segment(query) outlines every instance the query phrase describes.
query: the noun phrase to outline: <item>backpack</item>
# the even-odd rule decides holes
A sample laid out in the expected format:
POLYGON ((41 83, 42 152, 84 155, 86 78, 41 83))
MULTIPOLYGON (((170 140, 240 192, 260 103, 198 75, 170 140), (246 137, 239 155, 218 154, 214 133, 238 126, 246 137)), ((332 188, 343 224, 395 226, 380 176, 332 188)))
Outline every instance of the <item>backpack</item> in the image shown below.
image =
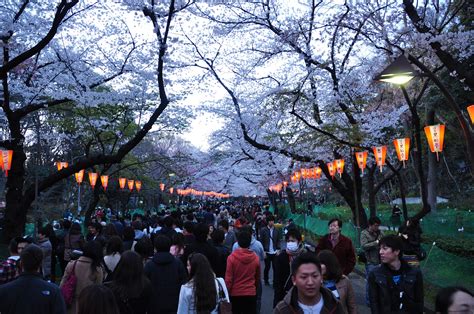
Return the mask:
POLYGON ((77 261, 75 261, 71 272, 67 278, 65 282, 60 288, 66 304, 69 308, 72 304, 73 300, 77 283, 77 277, 75 274, 75 269, 77 261))

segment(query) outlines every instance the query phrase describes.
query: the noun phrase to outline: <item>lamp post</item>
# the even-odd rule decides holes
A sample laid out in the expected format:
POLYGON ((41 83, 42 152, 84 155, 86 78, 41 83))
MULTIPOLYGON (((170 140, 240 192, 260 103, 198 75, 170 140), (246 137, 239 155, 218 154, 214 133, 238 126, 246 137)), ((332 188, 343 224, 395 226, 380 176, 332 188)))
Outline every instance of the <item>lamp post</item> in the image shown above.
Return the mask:
MULTIPOLYGON (((408 58, 402 55, 397 58, 378 75, 373 79, 377 81, 392 83, 397 85, 402 89, 404 96, 409 104, 412 115, 415 108, 411 108, 412 105, 404 86, 407 83, 414 77, 428 77, 439 89, 445 97, 447 104, 455 114, 461 128, 464 138, 470 164, 471 170, 474 169, 474 141, 467 122, 454 98, 449 91, 443 84, 436 75, 432 72, 414 56, 408 55, 408 58), (423 73, 416 72, 412 65, 412 64, 415 64, 423 73)), ((472 105, 467 108, 472 123, 474 123, 474 106, 472 105)), ((417 140, 415 137, 415 145, 418 146, 417 140)))

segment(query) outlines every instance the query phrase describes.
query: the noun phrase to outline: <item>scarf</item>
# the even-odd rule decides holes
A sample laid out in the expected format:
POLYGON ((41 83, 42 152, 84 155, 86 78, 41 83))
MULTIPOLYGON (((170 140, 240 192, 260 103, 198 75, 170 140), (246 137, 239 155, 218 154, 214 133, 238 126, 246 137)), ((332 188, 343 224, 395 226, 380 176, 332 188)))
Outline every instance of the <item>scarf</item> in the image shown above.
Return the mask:
POLYGON ((288 254, 289 258, 290 265, 291 263, 295 257, 302 253, 304 249, 304 247, 303 243, 300 243, 296 250, 289 250, 287 247, 286 252, 288 254))

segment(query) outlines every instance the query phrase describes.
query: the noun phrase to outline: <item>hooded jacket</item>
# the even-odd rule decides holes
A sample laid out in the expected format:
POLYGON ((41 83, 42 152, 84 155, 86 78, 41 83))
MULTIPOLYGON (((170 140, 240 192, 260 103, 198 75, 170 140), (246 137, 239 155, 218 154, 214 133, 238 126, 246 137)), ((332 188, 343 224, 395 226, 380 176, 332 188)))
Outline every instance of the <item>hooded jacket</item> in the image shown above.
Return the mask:
MULTIPOLYGON (((298 302, 298 292, 296 287, 292 287, 281 302, 278 303, 273 312, 275 314, 304 314, 303 310, 299 307, 298 302)), ((332 292, 322 286, 320 289, 321 296, 323 299, 324 304, 320 314, 344 314, 346 313, 339 301, 335 297, 332 292)))
POLYGON ((181 285, 185 283, 186 277, 186 271, 181 261, 173 256, 168 252, 157 252, 152 259, 145 264, 144 272, 151 282, 153 289, 152 308, 154 309, 154 313, 177 313, 179 296, 181 285))
POLYGON ((227 265, 225 277, 225 282, 230 295, 233 296, 255 296, 260 276, 260 264, 259 259, 253 251, 243 248, 239 248, 230 255, 227 261, 227 265))

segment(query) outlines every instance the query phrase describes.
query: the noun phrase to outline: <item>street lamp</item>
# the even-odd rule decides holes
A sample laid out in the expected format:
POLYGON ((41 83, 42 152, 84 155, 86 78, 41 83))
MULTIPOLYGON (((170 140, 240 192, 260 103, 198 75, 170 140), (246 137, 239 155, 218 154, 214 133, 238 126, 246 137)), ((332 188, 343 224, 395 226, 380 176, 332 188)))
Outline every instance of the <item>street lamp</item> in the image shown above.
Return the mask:
POLYGON ((405 84, 409 81, 416 76, 419 76, 419 73, 415 71, 415 70, 403 54, 396 59, 378 75, 375 78, 375 80, 385 82, 401 85, 405 84))

